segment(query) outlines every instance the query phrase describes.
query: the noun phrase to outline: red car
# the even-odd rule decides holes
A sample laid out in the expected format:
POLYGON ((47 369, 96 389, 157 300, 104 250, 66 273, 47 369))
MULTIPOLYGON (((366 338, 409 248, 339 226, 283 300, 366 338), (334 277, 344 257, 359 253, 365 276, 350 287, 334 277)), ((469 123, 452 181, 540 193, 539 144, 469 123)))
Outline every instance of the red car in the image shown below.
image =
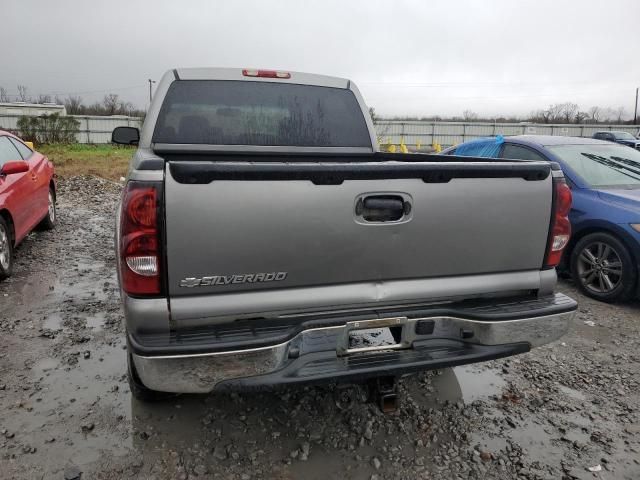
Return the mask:
POLYGON ((56 217, 55 205, 56 193, 53 164, 43 155, 33 150, 18 138, 10 133, 0 130, 0 280, 9 276, 12 270, 14 249, 35 227, 39 226, 44 229, 54 228, 56 217))

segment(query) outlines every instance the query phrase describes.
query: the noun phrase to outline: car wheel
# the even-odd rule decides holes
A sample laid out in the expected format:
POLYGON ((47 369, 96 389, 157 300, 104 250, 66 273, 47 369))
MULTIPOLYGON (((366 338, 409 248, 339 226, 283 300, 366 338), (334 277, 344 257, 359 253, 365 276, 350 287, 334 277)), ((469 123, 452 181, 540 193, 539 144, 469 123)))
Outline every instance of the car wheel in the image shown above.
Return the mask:
POLYGON ((41 222, 39 226, 42 230, 50 230, 54 228, 56 220, 57 215, 56 206, 56 202, 55 193, 51 187, 48 193, 48 209, 47 214, 41 222))
POLYGON ((160 401, 177 396, 177 394, 152 390, 146 387, 142 382, 137 373, 131 354, 127 353, 127 374, 130 391, 135 398, 143 402, 155 402, 160 401))
POLYGON ((612 235, 607 233, 594 233, 586 236, 578 241, 571 254, 571 274, 579 289, 588 296, 602 301, 609 302, 626 299, 632 295, 636 284, 637 272, 632 258, 627 248, 622 242, 612 235))
POLYGON ((13 264, 13 245, 10 228, 8 223, 4 218, 0 217, 0 280, 7 278, 11 275, 13 264))

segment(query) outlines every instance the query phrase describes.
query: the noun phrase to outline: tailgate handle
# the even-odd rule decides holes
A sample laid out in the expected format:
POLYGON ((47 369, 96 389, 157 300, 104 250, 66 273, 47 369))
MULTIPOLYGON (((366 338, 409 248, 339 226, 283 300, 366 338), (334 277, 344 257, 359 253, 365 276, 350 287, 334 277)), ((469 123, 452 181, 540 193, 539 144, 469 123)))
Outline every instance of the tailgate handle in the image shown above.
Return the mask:
POLYGON ((397 221, 410 212, 411 206, 409 202, 404 200, 401 196, 395 195, 374 195, 359 199, 356 205, 356 215, 361 216, 363 220, 370 222, 382 222, 397 221))

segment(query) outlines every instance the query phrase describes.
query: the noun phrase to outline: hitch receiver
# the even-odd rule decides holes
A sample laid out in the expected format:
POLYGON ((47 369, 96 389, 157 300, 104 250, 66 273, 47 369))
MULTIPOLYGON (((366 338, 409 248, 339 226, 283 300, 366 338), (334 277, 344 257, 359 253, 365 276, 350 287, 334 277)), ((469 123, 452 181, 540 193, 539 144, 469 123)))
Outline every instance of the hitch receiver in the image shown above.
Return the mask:
POLYGON ((397 392, 397 377, 378 377, 370 383, 370 401, 375 402, 383 413, 391 413, 397 410, 399 405, 399 398, 397 392))

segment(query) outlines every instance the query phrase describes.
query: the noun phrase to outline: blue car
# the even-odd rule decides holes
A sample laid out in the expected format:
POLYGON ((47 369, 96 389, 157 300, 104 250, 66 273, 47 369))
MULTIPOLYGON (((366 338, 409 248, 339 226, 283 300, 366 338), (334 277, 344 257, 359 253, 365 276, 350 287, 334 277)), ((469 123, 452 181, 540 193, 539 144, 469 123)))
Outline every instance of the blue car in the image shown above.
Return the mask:
POLYGON ((634 136, 627 132, 619 131, 601 131, 594 133, 592 138, 613 142, 628 146, 636 149, 640 149, 640 140, 635 138, 634 136))
POLYGON ((573 203, 570 218, 572 226, 572 236, 559 269, 570 273, 576 284, 586 295, 607 302, 640 296, 640 288, 638 280, 640 268, 640 151, 618 144, 595 139, 574 137, 521 135, 510 137, 495 137, 467 142, 445 150, 443 154, 513 159, 554 161, 560 164, 573 195, 573 203))

